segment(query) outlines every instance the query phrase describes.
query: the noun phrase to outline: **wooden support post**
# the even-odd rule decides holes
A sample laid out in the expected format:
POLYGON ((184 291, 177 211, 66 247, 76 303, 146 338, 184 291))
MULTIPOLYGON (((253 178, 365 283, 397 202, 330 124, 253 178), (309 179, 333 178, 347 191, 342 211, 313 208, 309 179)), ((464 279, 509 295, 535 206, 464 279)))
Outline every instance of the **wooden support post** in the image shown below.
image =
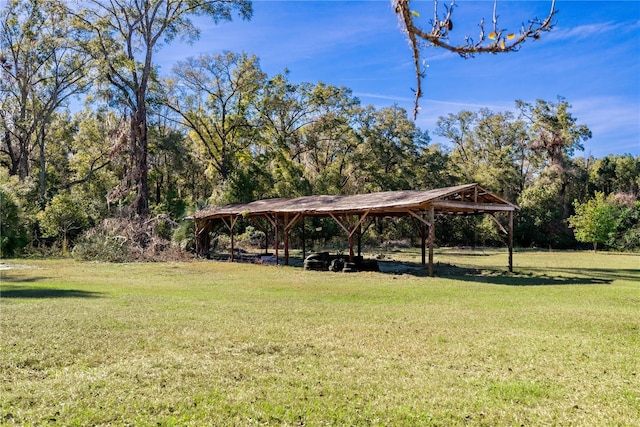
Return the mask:
POLYGON ((492 215, 491 213, 490 217, 494 222, 501 230, 504 234, 508 236, 510 234, 498 220, 493 213, 492 215))
POLYGON ((206 239, 209 237, 207 232, 208 224, 206 220, 200 221, 194 219, 195 227, 194 231, 195 235, 195 243, 196 255, 203 256, 205 252, 205 248, 207 245, 206 239))
POLYGON ((269 254, 268 253, 269 239, 269 235, 268 224, 263 231, 265 235, 265 255, 269 254))
MULTIPOLYGON (((432 230, 434 222, 433 213, 430 218, 429 222, 422 217, 424 216, 410 210, 405 211, 414 218, 414 222, 417 219, 420 225, 419 230, 421 238, 421 245, 422 253, 421 259, 422 265, 426 265, 426 247, 425 243, 427 238, 427 234, 426 227, 428 226, 430 231, 432 230)), ((430 207, 431 211, 433 211, 433 206, 430 207)))
MULTIPOLYGON (((268 253, 269 241, 269 225, 267 221, 264 226, 265 227, 260 226, 261 232, 262 230, 265 236, 265 255, 269 254, 268 253)), ((258 223, 257 219, 256 218, 256 223, 258 223)))
POLYGON ((508 250, 509 254, 508 263, 508 271, 513 273, 513 243, 514 215, 514 211, 509 211, 508 216, 509 214, 508 221, 509 223, 507 231, 504 227, 493 214, 490 216, 495 223, 496 223, 503 233, 507 234, 508 244, 508 250))
POLYGON ((353 262, 354 258, 354 252, 353 248, 354 244, 354 235, 361 225, 365 220, 370 212, 366 211, 359 219, 355 225, 352 225, 352 217, 345 216, 345 220, 342 220, 337 216, 332 213, 328 213, 348 235, 349 249, 350 254, 349 257, 349 262, 353 262))
POLYGON ((303 215, 301 219, 302 219, 302 230, 301 234, 302 242, 302 259, 304 260, 306 257, 306 234, 305 229, 306 231, 305 222, 305 216, 303 215))
POLYGON ((284 265, 289 265, 289 235, 291 230, 300 218, 302 214, 297 213, 291 221, 289 221, 289 215, 285 213, 284 220, 284 225, 283 229, 284 235, 284 242, 285 256, 284 265))
POLYGON ((358 253, 358 257, 361 257, 362 255, 361 247, 362 235, 362 226, 361 222, 360 222, 357 228, 357 241, 358 253))
POLYGON ((352 234, 350 234, 348 238, 349 252, 349 262, 354 262, 354 247, 353 249, 354 243, 354 239, 352 234))
POLYGON ((221 218, 223 222, 226 226, 228 229, 230 233, 231 247, 231 260, 233 263, 234 259, 234 230, 235 224, 237 220, 237 217, 231 216, 229 218, 229 222, 226 221, 224 217, 221 218))
POLYGON ((284 265, 288 266, 289 264, 289 231, 287 227, 289 215, 285 212, 284 219, 284 231, 283 229, 284 235, 284 265))
POLYGON ((427 231, 427 227, 423 222, 420 226, 421 246, 421 264, 424 265, 426 264, 426 247, 427 231))
POLYGON ((352 240, 350 232, 350 228, 349 226, 344 224, 339 217, 331 213, 328 214, 336 221, 336 222, 349 236, 350 257, 350 262, 352 262, 353 261, 352 256, 352 240))
POLYGON ((512 273, 513 271, 513 244, 514 222, 514 212, 509 210, 509 222, 508 245, 509 255, 508 266, 509 272, 512 273))
POLYGON ((279 234, 277 220, 277 216, 275 213, 272 218, 269 214, 263 214, 264 218, 265 218, 273 225, 274 229, 274 243, 275 261, 275 265, 279 265, 279 234))
POLYGON ((431 204, 429 211, 429 220, 430 224, 429 229, 429 261, 428 268, 429 276, 432 277, 434 276, 433 257, 434 246, 435 234, 435 217, 434 208, 431 204))
POLYGON ((194 230, 195 250, 197 255, 201 255, 201 247, 199 235, 199 223, 198 221, 194 219, 194 230))
POLYGON ((196 251, 197 255, 201 256, 205 256, 209 257, 210 253, 210 234, 212 227, 212 221, 207 220, 195 221, 195 235, 196 251))
POLYGON ((230 238, 231 244, 230 242, 231 248, 231 260, 233 263, 234 259, 234 233, 234 226, 233 224, 231 228, 230 231, 230 238))
POLYGON ((275 232, 275 240, 274 244, 275 244, 274 248, 275 252, 275 265, 278 266, 279 264, 279 235, 278 220, 277 215, 274 214, 274 221, 273 221, 275 232))

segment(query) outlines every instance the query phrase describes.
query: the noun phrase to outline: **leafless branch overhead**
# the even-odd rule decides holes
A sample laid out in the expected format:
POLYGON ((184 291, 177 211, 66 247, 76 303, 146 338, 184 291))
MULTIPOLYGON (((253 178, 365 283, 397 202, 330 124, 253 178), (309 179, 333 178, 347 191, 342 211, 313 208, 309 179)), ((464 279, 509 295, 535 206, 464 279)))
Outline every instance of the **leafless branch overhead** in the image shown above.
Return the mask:
POLYGON ((444 5, 444 13, 440 13, 438 0, 434 0, 433 18, 429 22, 431 29, 424 29, 416 24, 416 20, 420 19, 419 13, 411 8, 411 0, 392 0, 395 10, 403 27, 408 36, 413 53, 414 66, 417 79, 417 87, 415 91, 414 119, 418 112, 419 99, 422 95, 422 79, 424 75, 424 70, 420 63, 420 50, 422 46, 433 46, 440 47, 458 54, 464 58, 470 58, 481 53, 499 53, 517 51, 524 42, 529 39, 536 40, 540 38, 541 33, 550 31, 553 27, 553 18, 556 13, 555 6, 555 0, 550 0, 551 4, 550 10, 546 19, 531 18, 527 24, 523 24, 519 32, 509 32, 499 28, 497 10, 498 0, 494 0, 491 31, 487 34, 483 17, 478 25, 480 29, 478 39, 474 41, 473 37, 466 35, 464 44, 456 45, 450 43, 449 35, 453 28, 452 16, 455 5, 455 0, 451 0, 449 5, 444 5))

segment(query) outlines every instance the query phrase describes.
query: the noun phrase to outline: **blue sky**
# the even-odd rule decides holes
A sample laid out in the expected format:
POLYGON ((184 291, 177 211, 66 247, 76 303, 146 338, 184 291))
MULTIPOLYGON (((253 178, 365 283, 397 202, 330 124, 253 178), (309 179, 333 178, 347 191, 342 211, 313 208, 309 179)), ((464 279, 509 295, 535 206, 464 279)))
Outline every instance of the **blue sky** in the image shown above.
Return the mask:
MULTIPOLYGON (((575 155, 600 157, 610 154, 640 154, 640 1, 559 1, 557 5, 556 27, 539 41, 525 43, 519 52, 478 57, 466 60, 440 49, 426 48, 422 55, 428 65, 417 125, 431 134, 432 143, 447 143, 433 133, 438 118, 464 109, 471 110, 487 107, 495 111, 515 111, 514 102, 517 98, 532 103, 537 99, 556 101, 558 96, 564 97, 573 107, 571 111, 579 124, 586 124, 593 131, 593 138, 585 143, 585 150, 575 155)), ((196 22, 202 31, 200 39, 191 45, 175 42, 159 51, 155 60, 167 73, 175 62, 202 53, 217 53, 227 50, 257 55, 265 72, 271 76, 287 68, 293 82, 323 82, 352 89, 363 105, 381 107, 397 104, 412 112, 415 81, 410 47, 388 0, 315 1, 276 1, 254 0, 254 16, 250 22, 236 21, 217 25, 200 19, 196 22)), ((477 36, 480 18, 490 23, 493 1, 459 0, 453 15, 454 27, 453 37, 477 36)), ((523 22, 533 17, 545 18, 551 1, 501 1, 498 10, 500 27, 516 33, 523 22)), ((414 1, 413 5, 427 25, 433 6, 433 1, 414 1)))

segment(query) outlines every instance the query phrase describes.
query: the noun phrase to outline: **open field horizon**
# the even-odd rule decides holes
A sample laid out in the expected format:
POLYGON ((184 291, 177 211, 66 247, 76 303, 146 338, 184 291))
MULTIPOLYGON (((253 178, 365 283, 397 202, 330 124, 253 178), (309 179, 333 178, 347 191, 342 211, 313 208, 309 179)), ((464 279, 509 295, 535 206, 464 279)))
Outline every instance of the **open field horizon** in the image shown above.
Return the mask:
MULTIPOLYGON (((403 273, 338 273, 305 271, 300 268, 205 261, 177 263, 115 264, 79 262, 68 259, 39 260, 27 259, 3 260, 0 291, 0 423, 9 425, 399 425, 640 425, 640 255, 565 251, 515 251, 513 275, 506 273, 506 250, 436 250, 436 278, 425 277, 413 265, 403 273)), ((388 255, 397 263, 419 261, 419 251, 405 250, 388 255)))

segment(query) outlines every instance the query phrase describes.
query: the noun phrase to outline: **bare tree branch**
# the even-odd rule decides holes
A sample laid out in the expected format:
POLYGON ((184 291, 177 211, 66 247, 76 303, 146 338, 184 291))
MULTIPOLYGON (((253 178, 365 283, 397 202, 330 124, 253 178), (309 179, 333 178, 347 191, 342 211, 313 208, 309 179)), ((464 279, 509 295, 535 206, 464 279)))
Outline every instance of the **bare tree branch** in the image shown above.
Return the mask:
POLYGON ((465 36, 465 43, 460 45, 451 44, 449 40, 449 34, 453 29, 452 16, 456 0, 452 0, 448 6, 444 5, 445 11, 441 20, 439 16, 438 0, 434 0, 434 12, 430 30, 422 29, 416 25, 414 19, 419 17, 419 13, 411 8, 411 0, 392 0, 395 10, 403 27, 408 36, 413 55, 414 65, 417 81, 417 86, 415 90, 414 113, 414 120, 418 113, 419 107, 419 99, 422 95, 422 80, 425 75, 424 71, 420 64, 420 50, 422 46, 428 47, 433 46, 442 48, 458 54, 466 59, 474 57, 476 54, 487 53, 495 54, 499 53, 517 51, 527 39, 539 40, 541 33, 550 31, 554 25, 552 21, 556 13, 555 6, 555 0, 551 0, 551 6, 548 16, 543 20, 536 18, 530 19, 527 25, 523 24, 519 33, 509 33, 505 34, 505 30, 499 29, 498 23, 497 6, 498 0, 494 0, 492 20, 493 30, 487 35, 484 29, 484 17, 479 22, 480 32, 476 43, 469 35, 465 36))

